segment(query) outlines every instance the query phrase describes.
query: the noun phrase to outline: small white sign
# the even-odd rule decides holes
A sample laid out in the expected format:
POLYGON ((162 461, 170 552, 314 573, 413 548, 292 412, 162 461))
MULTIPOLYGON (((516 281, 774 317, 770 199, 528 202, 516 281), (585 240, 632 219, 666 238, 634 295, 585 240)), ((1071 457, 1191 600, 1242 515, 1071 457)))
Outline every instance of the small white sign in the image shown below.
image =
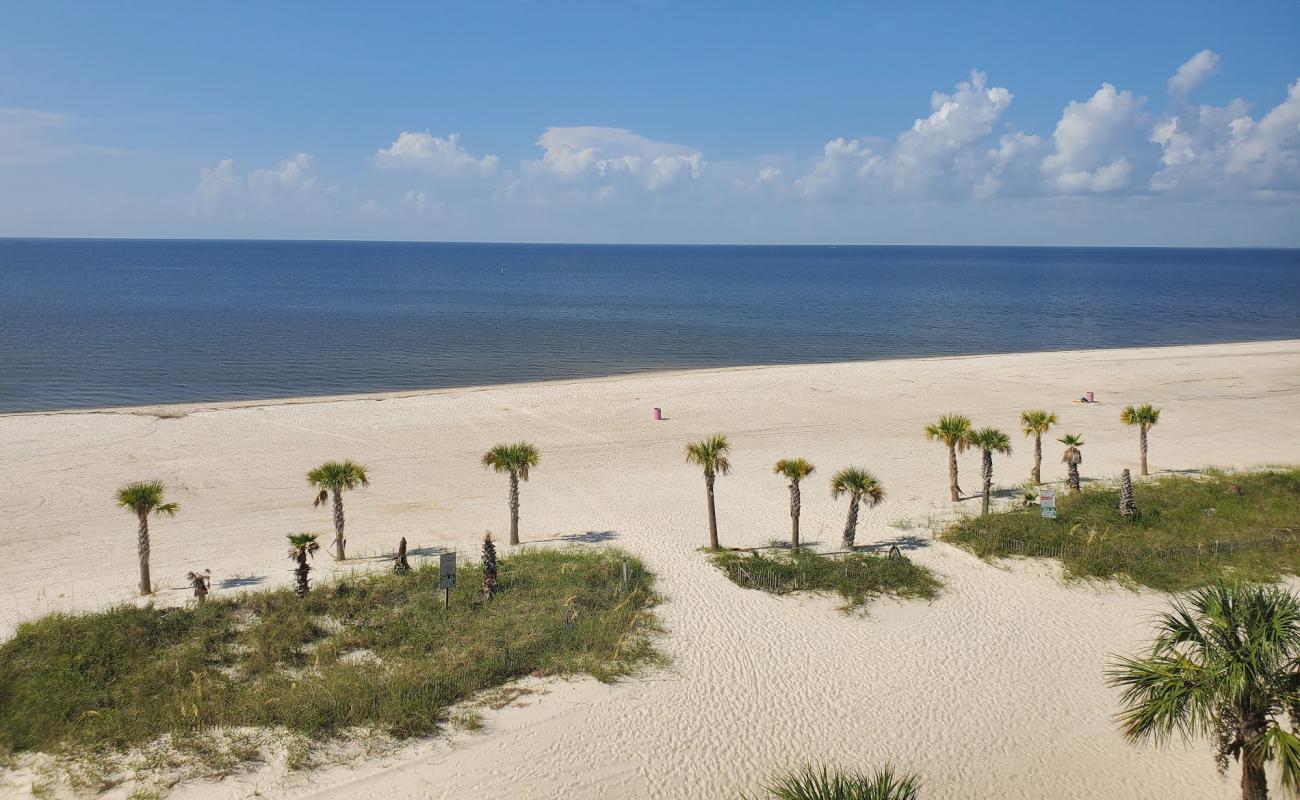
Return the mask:
POLYGON ((1039 503, 1043 517, 1051 519, 1057 518, 1056 496, 1052 490, 1040 490, 1039 499, 1039 503))
POLYGON ((440 554, 439 569, 439 589, 450 589, 455 586, 457 569, 456 564, 456 554, 453 552, 440 554))

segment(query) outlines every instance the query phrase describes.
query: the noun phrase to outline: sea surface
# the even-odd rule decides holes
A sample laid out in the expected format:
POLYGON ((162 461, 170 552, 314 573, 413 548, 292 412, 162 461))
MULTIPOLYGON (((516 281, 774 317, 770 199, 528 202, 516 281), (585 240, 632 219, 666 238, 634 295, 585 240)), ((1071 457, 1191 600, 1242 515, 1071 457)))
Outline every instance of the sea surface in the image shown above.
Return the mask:
POLYGON ((370 392, 580 377, 665 369, 1300 338, 1300 250, 899 247, 598 246, 318 242, 0 239, 0 412, 370 392))

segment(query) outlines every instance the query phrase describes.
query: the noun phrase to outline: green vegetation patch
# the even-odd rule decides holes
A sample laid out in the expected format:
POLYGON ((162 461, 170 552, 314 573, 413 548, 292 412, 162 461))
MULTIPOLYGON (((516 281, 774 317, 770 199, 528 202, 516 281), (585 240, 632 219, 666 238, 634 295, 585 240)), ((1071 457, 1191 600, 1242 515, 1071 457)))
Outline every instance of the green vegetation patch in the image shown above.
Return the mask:
POLYGON ((1134 500, 1139 516, 1129 523, 1119 514, 1119 488, 1093 486, 1078 494, 1058 496, 1058 519, 1044 519, 1036 506, 962 520, 949 527, 941 537, 986 558, 1016 556, 1058 558, 1070 577, 1114 579, 1171 593, 1209 584, 1226 575, 1261 582, 1275 582, 1284 574, 1300 574, 1300 468, 1243 473, 1208 472, 1202 476, 1172 476, 1134 483, 1134 500))
POLYGON ((404 576, 380 573, 316 586, 303 601, 290 590, 252 592, 186 609, 124 606, 93 614, 55 614, 21 625, 15 637, 0 646, 0 753, 118 751, 145 746, 161 737, 184 742, 207 730, 250 727, 275 729, 321 741, 362 729, 401 738, 432 733, 446 720, 450 706, 523 676, 584 673, 609 681, 658 659, 649 638, 655 630, 653 579, 636 560, 616 550, 530 550, 501 559, 497 597, 486 603, 480 597, 481 572, 477 565, 462 565, 449 610, 444 610, 436 562, 404 576))
POLYGON ((890 557, 858 552, 835 556, 821 555, 804 547, 793 553, 777 550, 749 553, 722 551, 712 555, 713 562, 735 583, 743 587, 781 594, 796 592, 837 592, 844 601, 842 608, 846 612, 863 609, 875 598, 886 595, 902 599, 935 599, 943 585, 932 571, 902 556, 890 557))

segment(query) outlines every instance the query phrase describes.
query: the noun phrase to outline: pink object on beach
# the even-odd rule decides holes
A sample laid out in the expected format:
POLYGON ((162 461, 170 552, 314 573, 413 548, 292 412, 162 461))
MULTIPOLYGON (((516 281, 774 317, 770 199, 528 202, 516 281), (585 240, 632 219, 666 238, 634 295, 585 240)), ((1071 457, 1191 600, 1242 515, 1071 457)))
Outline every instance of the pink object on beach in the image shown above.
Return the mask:
POLYGON ((661 409, 658 407, 653 407, 653 419, 656 421, 662 421, 662 416, 661 409))
POLYGON ((1095 402, 1094 395, 1093 391, 1086 391, 1086 397, 1088 402, 1095 402))

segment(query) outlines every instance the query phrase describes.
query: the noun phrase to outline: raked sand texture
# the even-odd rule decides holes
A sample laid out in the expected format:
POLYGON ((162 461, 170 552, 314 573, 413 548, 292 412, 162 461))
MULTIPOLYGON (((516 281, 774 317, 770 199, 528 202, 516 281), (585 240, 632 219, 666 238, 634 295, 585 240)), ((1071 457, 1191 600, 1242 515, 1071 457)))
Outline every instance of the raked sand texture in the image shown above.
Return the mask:
MULTIPOLYGON (((154 581, 179 588, 188 569, 211 568, 215 586, 288 584, 285 533, 330 530, 330 512, 313 508, 304 473, 326 459, 349 458, 368 464, 373 486, 346 497, 349 547, 357 555, 391 551, 403 534, 413 549, 452 543, 468 553, 486 529, 508 528, 507 481, 478 465, 482 451, 497 441, 527 438, 540 447, 542 462, 521 492, 524 542, 583 538, 607 541, 636 553, 659 575, 668 667, 608 687, 590 680, 545 682, 545 691, 488 716, 485 731, 411 746, 380 760, 286 777, 270 768, 218 783, 182 785, 176 797, 463 798, 733 798, 776 770, 811 759, 862 769, 889 762, 923 774, 930 798, 1230 798, 1238 776, 1217 777, 1207 742, 1156 749, 1125 744, 1112 721, 1117 699, 1102 677, 1109 655, 1142 646, 1164 597, 1102 585, 1068 584, 1047 564, 991 565, 929 538, 923 521, 977 511, 978 499, 948 503, 944 449, 922 437, 923 425, 950 410, 1015 433, 1016 453, 996 460, 995 483, 1012 487, 1027 478, 1033 446, 1018 435, 1018 410, 1039 406, 1056 411, 1061 422, 1045 447, 1044 480, 1061 482, 1059 431, 1085 434, 1083 476, 1112 476, 1137 464, 1136 434, 1117 419, 1125 403, 1151 402, 1165 411, 1150 440, 1153 472, 1300 461, 1300 341, 1154 349, 1033 354, 702 371, 445 391, 403 396, 0 417, 0 473, 9 476, 0 499, 0 624, 8 634, 18 622, 48 611, 90 609, 131 598, 136 572, 133 519, 113 506, 114 489, 131 480, 161 478, 182 511, 152 525, 154 581), (896 541, 948 583, 935 603, 877 602, 866 618, 840 614, 831 599, 776 597, 735 587, 696 551, 706 540, 703 479, 683 458, 683 443, 717 431, 731 435, 734 469, 717 486, 720 539, 725 546, 761 545, 788 532, 788 491, 770 469, 780 456, 805 456, 819 467, 803 492, 804 540, 836 545, 846 506, 829 498, 828 479, 838 467, 858 463, 876 471, 888 489, 886 502, 863 515, 860 543, 896 541), (1096 405, 1071 402, 1092 389, 1096 405)), ((961 457, 963 489, 978 489, 978 455, 961 457)), ((164 587, 158 602, 184 602, 184 590, 164 587)), ((335 568, 322 556, 320 576, 335 568)))

